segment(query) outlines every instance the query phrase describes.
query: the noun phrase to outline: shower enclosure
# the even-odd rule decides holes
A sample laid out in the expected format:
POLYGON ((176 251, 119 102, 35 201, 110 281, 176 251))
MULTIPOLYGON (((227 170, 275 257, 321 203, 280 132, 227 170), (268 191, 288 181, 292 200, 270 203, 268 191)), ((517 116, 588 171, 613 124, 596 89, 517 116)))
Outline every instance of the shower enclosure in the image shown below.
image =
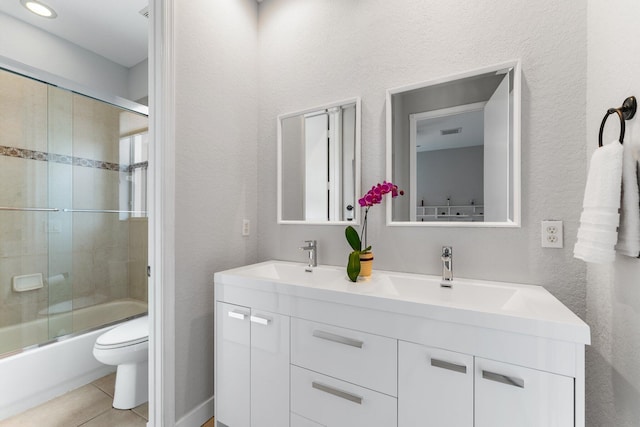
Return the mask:
POLYGON ((0 68, 0 359, 24 350, 141 314, 147 312, 147 225, 146 186, 148 141, 148 119, 145 114, 92 98, 0 68))

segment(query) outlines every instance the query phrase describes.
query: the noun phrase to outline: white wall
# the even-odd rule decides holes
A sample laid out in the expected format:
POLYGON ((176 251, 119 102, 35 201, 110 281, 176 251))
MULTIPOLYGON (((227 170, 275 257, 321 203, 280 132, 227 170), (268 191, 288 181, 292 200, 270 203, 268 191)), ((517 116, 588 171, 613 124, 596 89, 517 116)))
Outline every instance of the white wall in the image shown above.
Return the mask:
MULTIPOLYGON (((590 426, 638 427, 640 421, 640 260, 619 256, 613 264, 606 266, 589 266, 587 277, 587 320, 592 330, 592 345, 587 352, 587 417, 590 426)), ((614 0, 609 2, 589 1, 588 7, 587 119, 586 124, 587 135, 585 146, 589 157, 596 148, 599 126, 607 108, 618 107, 628 95, 640 96, 640 38, 634 37, 621 41, 618 32, 624 28, 637 28, 640 11, 640 3, 634 0, 614 0)), ((632 144, 640 150, 640 120, 637 116, 626 125, 625 144, 632 144)), ((607 122, 605 142, 618 138, 619 126, 614 118, 607 122)))
POLYGON ((176 193, 175 209, 176 263, 175 310, 176 420, 213 396, 213 272, 253 262, 257 260, 255 231, 250 237, 241 237, 242 218, 248 218, 256 225, 257 141, 257 6, 254 0, 193 0, 186 2, 175 2, 176 102, 176 153, 175 157, 176 193))
POLYGON ((385 227, 385 206, 374 207, 369 214, 369 238, 376 256, 376 268, 436 274, 440 271, 440 247, 448 243, 455 248, 457 276, 513 281, 544 285, 578 315, 585 316, 585 266, 572 257, 585 178, 585 120, 582 108, 586 91, 586 3, 582 0, 465 2, 464 6, 433 0, 366 1, 268 0, 261 3, 259 21, 259 125, 258 129, 259 259, 305 260, 298 248, 304 239, 318 239, 320 263, 345 265, 349 251, 342 226, 276 225, 276 118, 279 114, 354 96, 362 96, 362 189, 367 189, 385 178, 385 89, 392 88, 520 58, 523 71, 522 139, 523 199, 523 224, 521 229, 493 229, 385 227), (565 249, 540 249, 540 221, 544 219, 565 220, 565 249))
POLYGON ((477 205, 483 205, 483 171, 484 145, 468 147, 418 152, 416 161, 417 177, 416 199, 419 206, 422 200, 425 205, 446 205, 447 198, 451 198, 451 205, 467 205, 473 199, 477 205), (435 183, 442 183, 442 185, 432 185, 435 183))

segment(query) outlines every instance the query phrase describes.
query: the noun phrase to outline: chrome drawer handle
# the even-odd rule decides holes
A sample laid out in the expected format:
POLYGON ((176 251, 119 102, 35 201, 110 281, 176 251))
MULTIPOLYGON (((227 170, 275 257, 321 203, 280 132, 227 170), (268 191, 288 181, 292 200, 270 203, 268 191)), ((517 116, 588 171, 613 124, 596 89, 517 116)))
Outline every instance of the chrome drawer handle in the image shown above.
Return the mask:
POLYGON ((253 315, 251 316, 250 317, 250 321, 258 324, 267 326, 271 321, 271 319, 259 316, 255 316, 253 315))
POLYGON ((465 365, 461 365, 437 359, 431 358, 430 363, 431 361, 431 366, 435 367, 449 370, 465 374, 467 373, 467 368, 465 365))
POLYGON ((505 375, 483 370, 482 373, 482 377, 485 379, 517 387, 524 389, 524 380, 522 379, 511 377, 505 375))
POLYGON ((363 397, 358 396, 332 387, 314 381, 312 384, 312 388, 319 390, 338 397, 348 400, 357 404, 362 404, 363 397))
POLYGON ((246 314, 234 311, 229 311, 227 315, 231 318, 242 320, 244 320, 246 316, 246 314))
POLYGON ((363 344, 363 341, 361 341, 346 337, 338 335, 324 331, 318 330, 314 330, 312 334, 315 337, 326 340, 339 343, 358 348, 362 348, 363 344))

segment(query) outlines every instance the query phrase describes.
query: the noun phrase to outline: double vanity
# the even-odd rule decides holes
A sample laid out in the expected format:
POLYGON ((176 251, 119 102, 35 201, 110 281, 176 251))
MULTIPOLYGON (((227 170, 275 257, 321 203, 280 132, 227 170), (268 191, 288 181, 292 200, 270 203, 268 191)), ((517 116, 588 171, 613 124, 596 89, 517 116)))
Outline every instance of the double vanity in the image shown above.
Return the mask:
POLYGON ((455 278, 450 289, 441 286, 441 277, 376 270, 368 281, 350 283, 343 267, 319 266, 306 273, 304 264, 279 261, 271 261, 215 273, 216 326, 215 385, 216 420, 218 427, 355 427, 466 426, 485 427, 516 426, 557 427, 584 426, 584 351, 591 338, 588 326, 542 287, 455 278))

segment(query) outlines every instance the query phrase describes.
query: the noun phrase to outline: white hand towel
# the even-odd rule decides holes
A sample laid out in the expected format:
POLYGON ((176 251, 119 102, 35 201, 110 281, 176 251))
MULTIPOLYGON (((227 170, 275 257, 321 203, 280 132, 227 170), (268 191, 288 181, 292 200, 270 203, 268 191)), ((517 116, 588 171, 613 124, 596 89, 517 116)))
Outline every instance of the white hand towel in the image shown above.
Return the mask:
POLYGON ((583 213, 581 217, 577 243, 574 248, 574 257, 593 263, 605 263, 612 262, 615 258, 615 243, 617 239, 617 227, 619 223, 619 216, 618 212, 620 204, 622 173, 623 147, 617 140, 595 150, 591 158, 583 202, 583 213))
POLYGON ((640 254, 640 197, 637 172, 638 168, 638 163, 634 155, 635 149, 631 143, 627 142, 624 146, 623 164, 622 171, 622 198, 620 216, 620 225, 618 231, 618 239, 616 247, 617 252, 627 256, 636 257, 640 254))

